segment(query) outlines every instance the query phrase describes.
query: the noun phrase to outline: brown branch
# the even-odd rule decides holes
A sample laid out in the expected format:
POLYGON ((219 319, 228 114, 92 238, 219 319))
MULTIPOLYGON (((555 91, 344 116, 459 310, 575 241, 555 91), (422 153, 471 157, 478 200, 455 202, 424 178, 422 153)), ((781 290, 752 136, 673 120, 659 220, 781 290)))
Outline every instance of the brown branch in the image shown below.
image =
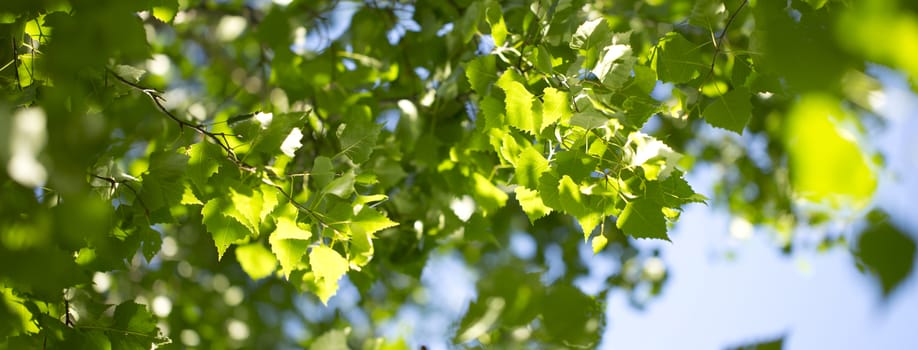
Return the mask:
POLYGON ((743 0, 743 2, 736 8, 728 19, 723 30, 721 32, 716 39, 712 40, 715 48, 714 55, 711 62, 709 70, 699 87, 699 91, 712 75, 714 71, 717 58, 722 51, 722 47, 723 41, 729 28, 735 20, 737 16, 747 4, 749 0, 743 0))
POLYGON ((255 168, 241 161, 230 146, 225 133, 218 133, 207 131, 204 125, 194 124, 179 118, 164 106, 165 99, 159 91, 136 84, 122 77, 110 69, 106 68, 109 73, 124 84, 147 95, 161 112, 178 124, 182 131, 186 126, 207 138, 222 148, 227 155, 227 158, 234 163, 241 169, 251 172, 255 171, 255 168))

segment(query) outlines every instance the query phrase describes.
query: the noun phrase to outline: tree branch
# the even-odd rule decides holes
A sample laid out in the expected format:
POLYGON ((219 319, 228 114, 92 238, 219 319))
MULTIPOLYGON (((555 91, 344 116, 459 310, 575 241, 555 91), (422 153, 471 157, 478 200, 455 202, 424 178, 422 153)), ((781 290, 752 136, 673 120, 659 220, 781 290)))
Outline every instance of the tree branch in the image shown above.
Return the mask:
POLYGON ((722 44, 728 30, 740 12, 747 4, 749 0, 744 0, 733 12, 728 19, 723 30, 721 32, 715 40, 712 36, 712 41, 715 48, 714 55, 711 62, 709 70, 699 87, 699 91, 710 78, 714 71, 717 58, 722 51, 722 44))
POLYGON ((245 171, 254 172, 255 168, 241 161, 235 153, 229 144, 225 133, 216 133, 206 130, 205 126, 188 122, 179 118, 164 106, 165 99, 159 91, 136 84, 122 77, 107 67, 106 69, 109 73, 124 84, 147 95, 161 112, 178 124, 182 131, 186 126, 207 138, 222 148, 227 155, 228 159, 245 171))

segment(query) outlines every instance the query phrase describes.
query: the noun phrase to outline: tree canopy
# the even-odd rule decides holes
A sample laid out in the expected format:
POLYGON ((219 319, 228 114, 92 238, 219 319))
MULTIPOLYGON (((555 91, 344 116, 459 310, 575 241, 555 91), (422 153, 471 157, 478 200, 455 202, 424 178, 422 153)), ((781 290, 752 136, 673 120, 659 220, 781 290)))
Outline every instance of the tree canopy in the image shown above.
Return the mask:
POLYGON ((864 219, 870 223, 850 246, 841 234, 824 236, 824 243, 850 249, 863 268, 875 274, 886 296, 911 273, 915 242, 872 206, 883 156, 865 145, 864 123, 880 123, 873 99, 881 85, 868 69, 879 64, 901 71, 914 84, 918 71, 918 6, 912 1, 764 0, 587 1, 583 0, 279 0, 271 1, 147 0, 16 0, 0 2, 0 207, 0 345, 9 348, 148 349, 152 346, 224 348, 407 349, 405 340, 382 339, 378 326, 407 304, 425 304, 418 292, 426 262, 435 254, 455 251, 477 274, 476 297, 450 331, 459 347, 594 347, 605 325, 602 297, 613 290, 631 293, 636 305, 664 288, 668 271, 653 254, 634 247, 634 239, 667 240, 685 205, 713 205, 774 233, 779 248, 792 254, 798 227, 864 219), (572 281, 589 271, 590 256, 580 256, 583 245, 622 262, 597 296, 584 293, 572 281), (548 255, 516 256, 509 251, 513 234, 530 236, 539 251, 556 251, 565 265, 559 276, 547 279, 548 255), (697 193, 684 178, 699 164, 716 165, 715 193, 697 193), (340 291, 345 280, 357 296, 351 307, 325 307, 340 291))

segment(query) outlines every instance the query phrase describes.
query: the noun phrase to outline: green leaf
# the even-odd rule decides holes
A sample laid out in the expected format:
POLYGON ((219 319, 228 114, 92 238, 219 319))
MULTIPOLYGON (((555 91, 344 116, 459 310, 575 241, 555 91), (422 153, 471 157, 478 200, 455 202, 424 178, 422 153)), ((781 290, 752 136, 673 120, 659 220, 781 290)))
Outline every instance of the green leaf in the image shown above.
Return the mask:
POLYGON ((338 282, 343 275, 348 271, 348 261, 333 249, 326 246, 321 245, 313 247, 309 253, 309 262, 311 267, 314 272, 315 283, 318 289, 316 293, 322 302, 327 305, 328 300, 337 293, 338 286, 338 282))
POLYGON ((847 134, 852 131, 842 129, 842 125, 856 125, 858 117, 841 106, 841 102, 830 96, 824 95, 803 95, 794 105, 787 117, 785 133, 783 140, 789 156, 788 163, 791 182, 795 195, 812 202, 828 204, 836 209, 843 206, 864 207, 870 201, 877 186, 877 176, 873 169, 875 165, 853 137, 847 134))
POLYGON ((530 146, 525 148, 516 160, 515 167, 516 180, 519 185, 531 189, 538 189, 538 181, 542 174, 549 169, 549 161, 534 147, 530 146))
POLYGON ((269 276, 275 271, 277 260, 273 254, 264 247, 261 243, 257 242, 237 247, 235 251, 236 257, 244 271, 254 280, 258 280, 269 276))
POLYGON ((613 90, 621 88, 631 76, 635 59, 632 53, 632 49, 627 43, 627 37, 630 33, 625 34, 616 35, 612 45, 607 46, 601 50, 599 60, 591 71, 600 81, 605 86, 613 90))
POLYGON ((560 183, 560 179, 556 173, 550 172, 546 172, 541 176, 539 183, 539 194, 544 204, 556 210, 564 210, 561 203, 559 191, 560 183))
POLYGON ((916 245, 914 239, 891 223, 888 216, 881 212, 871 212, 869 216, 871 223, 859 236, 856 249, 857 255, 861 263, 865 265, 879 280, 884 297, 889 297, 894 290, 911 275, 915 261, 916 245))
POLYGON ((343 130, 339 129, 339 139, 341 150, 338 154, 343 154, 353 162, 359 164, 368 160, 376 144, 376 140, 382 127, 383 126, 366 122, 352 121, 342 126, 343 130))
POLYGON ((286 13, 279 8, 274 8, 264 16, 263 20, 256 26, 256 34, 260 42, 265 43, 277 51, 280 49, 289 49, 291 41, 290 19, 286 13))
POLYGON ((605 126, 608 122, 609 118, 597 111, 593 110, 588 111, 580 112, 574 114, 570 121, 570 125, 581 127, 588 130, 597 128, 605 126))
POLYGON ((515 189, 516 198, 525 213, 529 219, 532 224, 538 219, 552 212, 552 209, 544 204, 538 191, 528 189, 518 185, 515 189))
POLYGON ((537 133, 542 124, 541 117, 541 104, 535 101, 535 98, 518 79, 512 71, 507 71, 498 79, 497 86, 504 90, 505 94, 506 118, 509 125, 533 135, 537 133))
POLYGON ((583 67, 588 69, 596 64, 601 54, 600 50, 609 44, 612 39, 612 33, 609 24, 601 17, 596 19, 588 21, 578 27, 570 42, 569 47, 579 52, 584 59, 583 63, 583 67))
POLYGON ((362 231, 368 234, 373 234, 377 232, 388 228, 397 226, 399 223, 394 222, 378 211, 370 207, 364 207, 351 219, 350 228, 353 231, 362 231))
POLYGON ((563 151, 555 154, 555 158, 556 168, 560 174, 569 176, 573 180, 576 182, 582 181, 588 177, 597 167, 597 160, 584 154, 584 153, 576 151, 563 151))
POLYGON ((617 227, 621 229, 627 234, 636 238, 652 238, 665 240, 669 241, 666 231, 666 225, 665 218, 662 212, 662 206, 649 199, 642 198, 638 198, 628 202, 618 219, 616 223, 617 227))
POLYGON ((490 87, 498 78, 496 69, 496 56, 492 55, 484 55, 471 60, 466 67, 466 76, 473 90, 480 95, 485 96, 489 91, 490 87))
POLYGON ((262 203, 260 190, 254 189, 249 189, 242 186, 237 186, 241 189, 238 191, 232 187, 229 188, 229 198, 232 204, 229 210, 225 210, 224 214, 233 218, 245 225, 253 236, 257 237, 261 222, 262 203), (248 193, 240 192, 247 190, 248 193))
POLYGON ((608 243, 608 239, 603 235, 597 235, 591 240, 591 244, 592 250, 594 254, 598 254, 606 247, 608 243))
POLYGON ((558 190, 560 202, 562 209, 567 213, 577 218, 585 237, 589 237, 590 234, 599 222, 599 214, 593 212, 590 208, 586 206, 586 201, 584 196, 580 191, 579 185, 568 176, 564 174, 560 181, 558 190))
POLYGON ((216 198, 207 202, 202 209, 202 222, 213 237, 218 253, 218 259, 221 259, 223 254, 230 245, 243 240, 250 235, 250 230, 238 220, 222 214, 230 207, 227 201, 216 198))
POLYGON ((179 5, 177 0, 151 0, 152 8, 152 14, 155 18, 159 20, 167 23, 172 21, 178 10, 179 5))
POLYGON ((549 336, 556 343, 565 344, 569 347, 588 348, 595 346, 599 339, 601 333, 600 328, 602 321, 602 309, 598 303, 575 287, 568 284, 558 284, 548 289, 544 299, 550 301, 541 304, 542 308, 542 318, 549 336))
MULTIPOLYGON (((139 82, 142 77, 146 74, 146 71, 142 69, 134 67, 134 66, 118 64, 111 68, 112 71, 119 76, 128 80, 135 83, 139 82)), ((33 23, 32 21, 28 23, 33 23)))
POLYGON ((676 208, 688 203, 704 203, 708 198, 695 192, 683 177, 682 171, 675 170, 669 177, 662 181, 649 181, 647 184, 647 197, 652 199, 662 206, 672 208, 676 208))
POLYGON ((279 203, 279 197, 280 195, 277 189, 270 185, 264 183, 260 185, 261 203, 261 210, 259 214, 259 218, 263 221, 267 219, 272 212, 276 209, 279 203))
POLYGON ((280 264, 285 277, 289 279, 290 273, 294 270, 306 267, 302 260, 306 253, 313 233, 299 226, 295 219, 296 211, 291 212, 286 212, 278 216, 275 230, 270 234, 269 241, 273 252, 280 264))
POLYGON ((349 253, 349 260, 353 266, 361 267, 366 265, 372 259, 374 254, 373 239, 375 238, 374 233, 387 228, 393 227, 398 225, 376 210, 369 207, 363 207, 351 220, 349 227, 351 234, 351 249, 349 253))
POLYGON ((504 206, 509 196, 502 190, 493 184, 485 177, 478 173, 473 173, 473 194, 476 201, 481 208, 485 216, 504 206))
POLYGON ((146 173, 142 176, 143 184, 143 189, 141 195, 144 203, 151 212, 163 208, 167 208, 181 202, 184 187, 181 179, 187 166, 189 157, 183 154, 165 151, 158 151, 150 155, 150 165, 146 173))
POLYGON ((578 27, 571 40, 569 46, 573 49, 584 49, 604 45, 611 39, 611 33, 607 22, 602 18, 596 18, 596 19, 585 22, 578 27))
POLYGON ((508 33, 507 28, 500 10, 501 10, 499 3, 494 2, 486 10, 487 20, 491 28, 491 35, 497 47, 504 46, 508 33))
POLYGON ((330 158, 323 156, 319 156, 314 159, 312 171, 310 173, 310 179, 312 184, 319 190, 325 187, 334 179, 335 175, 334 166, 330 158))
POLYGON ((339 330, 335 329, 324 333, 315 340, 309 348, 315 350, 351 350, 347 344, 347 336, 349 332, 349 329, 339 330))
POLYGON ((750 101, 750 93, 747 87, 738 87, 717 98, 714 102, 705 108, 703 115, 706 121, 713 126, 733 131, 741 135, 745 126, 748 122, 751 116, 752 108, 750 101))
POLYGON ((565 122, 571 117, 572 113, 570 109, 570 101, 567 93, 550 87, 548 87, 543 90, 543 104, 541 126, 538 128, 540 133, 549 126, 559 121, 565 122))
POLYGON ((340 198, 348 198, 354 192, 355 174, 353 170, 351 170, 336 178, 323 188, 323 193, 331 194, 340 198))
POLYGON ((666 82, 683 83, 693 79, 705 65, 701 55, 701 46, 691 43, 680 34, 676 32, 667 33, 660 41, 658 48, 658 54, 656 58, 656 69, 659 79, 666 82))
POLYGON ((210 142, 197 142, 188 149, 187 153, 189 157, 187 169, 187 175, 194 185, 202 192, 206 192, 209 179, 219 171, 220 164, 217 160, 223 157, 220 147, 210 142))
POLYGON ((160 252, 162 244, 162 238, 159 232, 146 225, 138 225, 137 230, 133 234, 138 236, 142 244, 142 249, 141 251, 148 263, 153 259, 156 254, 160 252))
POLYGON ((661 141, 653 137, 637 131, 628 135, 626 151, 626 159, 631 167, 636 167, 640 166, 644 171, 644 177, 649 180, 665 179, 669 177, 672 172, 676 170, 676 165, 682 157, 682 155, 674 151, 667 145, 661 141))
POLYGON ((162 341, 159 331, 156 324, 156 320, 144 305, 138 304, 132 301, 128 301, 120 304, 115 308, 112 327, 119 336, 114 336, 110 337, 113 349, 129 349, 146 350, 151 348, 153 344, 162 341))

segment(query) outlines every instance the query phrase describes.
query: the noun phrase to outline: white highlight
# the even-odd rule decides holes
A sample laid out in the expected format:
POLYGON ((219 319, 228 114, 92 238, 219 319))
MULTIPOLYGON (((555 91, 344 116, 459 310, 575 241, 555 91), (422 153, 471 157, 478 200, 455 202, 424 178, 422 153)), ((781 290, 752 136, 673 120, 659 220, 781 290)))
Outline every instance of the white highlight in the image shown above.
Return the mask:
POLYGON ((228 322, 227 326, 227 330, 230 337, 235 340, 246 340, 249 336, 249 330, 248 326, 244 323, 238 320, 233 319, 228 322))
POLYGON ((184 329, 180 334, 180 339, 184 345, 192 347, 200 345, 200 337, 197 332, 191 329, 184 329))
POLYGON ((11 157, 8 162, 7 171, 12 179, 24 186, 31 187, 43 186, 47 179, 47 171, 37 158, 46 143, 47 136, 46 131, 46 114, 41 108, 28 108, 17 111, 14 115, 10 135, 10 145, 11 157))
POLYGON ((653 281, 658 281, 662 280, 665 275, 666 271, 666 267, 663 261, 656 257, 652 257, 644 261, 643 268, 643 274, 649 279, 653 281))
POLYGON ((172 237, 166 236, 168 237, 164 237, 161 246, 161 252, 164 257, 171 258, 177 255, 178 251, 178 245, 175 239, 172 237))
POLYGON ((753 233, 753 226, 750 222, 743 218, 739 217, 734 217, 730 222, 729 227, 729 231, 731 236, 736 239, 741 240, 747 240, 752 237, 753 233))
POLYGON ((295 157, 295 151, 302 147, 301 141, 304 136, 302 132, 299 128, 294 128, 288 135, 283 142, 280 148, 282 152, 286 155, 290 157, 295 157))
POLYGON ((149 72, 156 75, 163 76, 167 75, 171 69, 171 62, 167 55, 159 54, 154 54, 153 57, 146 62, 146 67, 149 72))
POLYGON ((659 157, 663 158, 664 162, 658 176, 661 179, 666 179, 675 168, 675 166, 682 157, 682 155, 674 151, 667 145, 663 142, 641 132, 634 132, 628 136, 628 140, 626 144, 626 148, 631 157, 630 166, 640 166, 655 158, 659 157), (632 154, 629 146, 633 144, 637 147, 632 154))
POLYGON ((168 297, 160 295, 154 298, 152 303, 151 308, 154 314, 160 317, 167 317, 171 312, 173 306, 171 301, 168 297))
POLYGON ((263 129, 267 129, 271 123, 273 119, 273 113, 267 113, 259 112, 254 115, 254 118, 258 121, 262 128, 263 129))
POLYGON ((244 292, 241 287, 236 286, 232 286, 225 291, 223 295, 224 301, 228 306, 237 306, 243 301, 244 297, 244 292))
POLYGON ((108 273, 102 272, 96 272, 93 276, 93 287, 96 292, 101 293, 108 291, 111 286, 111 277, 108 273))
POLYGON ((461 198, 453 199, 450 204, 450 208, 458 218, 464 222, 468 221, 474 212, 476 203, 470 196, 466 195, 461 198))
POLYGON ((244 17, 240 16, 225 16, 221 18, 216 30, 216 35, 218 40, 226 42, 234 40, 240 36, 246 28, 248 23, 244 17))

